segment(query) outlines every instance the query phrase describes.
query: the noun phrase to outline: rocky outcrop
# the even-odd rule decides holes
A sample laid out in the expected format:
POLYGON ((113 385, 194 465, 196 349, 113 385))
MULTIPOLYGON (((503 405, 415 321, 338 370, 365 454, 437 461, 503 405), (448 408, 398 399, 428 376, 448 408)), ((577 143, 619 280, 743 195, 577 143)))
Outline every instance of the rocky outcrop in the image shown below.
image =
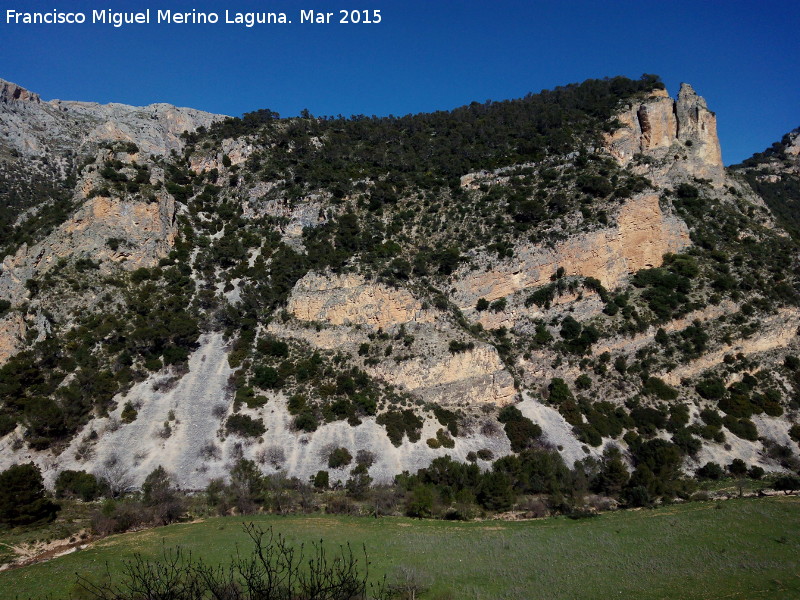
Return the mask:
POLYGON ((0 79, 0 143, 25 156, 47 156, 52 160, 54 156, 68 152, 78 155, 92 154, 100 143, 111 141, 134 142, 145 156, 162 155, 184 147, 180 136, 185 131, 191 132, 202 126, 207 127, 224 116, 162 103, 139 107, 115 103, 109 104, 54 100, 43 102, 39 96, 15 84, 0 79))
POLYGON ((162 190, 158 193, 156 202, 140 201, 98 196, 87 201, 73 217, 59 227, 43 241, 31 247, 23 244, 15 255, 5 257, 0 274, 0 297, 8 299, 15 305, 25 300, 27 294, 25 283, 28 279, 45 274, 63 258, 84 257, 100 263, 107 262, 115 263, 128 270, 143 267, 151 267, 168 254, 174 242, 176 230, 174 200, 162 190), (108 240, 116 238, 120 243, 115 250, 108 246, 108 240))
POLYGON ((368 282, 358 275, 337 275, 329 276, 313 273, 307 275, 297 282, 288 303, 288 311, 298 319, 304 321, 315 321, 335 325, 363 325, 375 328, 386 328, 411 322, 433 322, 435 317, 432 312, 423 309, 421 302, 405 290, 368 282))
POLYGON ((374 376, 430 401, 446 404, 490 403, 504 405, 514 400, 516 393, 513 379, 493 346, 479 343, 461 352, 449 352, 448 345, 451 340, 463 338, 463 334, 450 325, 444 314, 432 309, 423 309, 421 302, 408 291, 366 281, 360 275, 325 275, 312 273, 299 280, 293 289, 287 308, 288 312, 301 322, 321 324, 321 327, 294 327, 271 323, 269 329, 273 334, 301 339, 315 347, 330 350, 349 349, 353 355, 359 344, 368 340, 361 329, 391 330, 402 325, 415 341, 406 349, 402 360, 391 358, 377 364, 365 364, 364 369, 374 376))
POLYGON ((784 136, 781 142, 774 144, 764 152, 755 154, 752 158, 732 168, 738 171, 748 172, 753 171, 757 181, 775 183, 787 178, 795 178, 800 175, 800 128, 796 128, 784 136))
POLYGON ((620 208, 614 227, 573 237, 552 247, 540 245, 522 246, 515 249, 515 256, 484 272, 471 271, 467 269, 458 272, 454 286, 458 305, 464 310, 474 308, 477 299, 483 297, 489 301, 510 295, 519 291, 548 284, 551 277, 559 267, 565 268, 565 274, 596 278, 606 287, 615 288, 627 275, 643 268, 661 265, 664 253, 679 251, 690 244, 688 229, 683 221, 676 216, 662 211, 656 194, 647 194, 632 199, 620 208))
POLYGON ((38 104, 42 102, 39 95, 29 91, 16 84, 0 79, 0 103, 7 104, 13 102, 26 103, 28 102, 38 104))
POLYGON ((4 364, 10 357, 18 353, 25 346, 25 340, 26 326, 23 317, 19 313, 13 312, 8 314, 0 320, 0 365, 4 364))
POLYGON ((221 170, 224 166, 222 157, 227 156, 230 161, 231 166, 242 165, 256 148, 248 140, 225 138, 221 143, 221 151, 216 154, 208 154, 201 152, 194 154, 190 159, 190 169, 196 173, 217 169, 221 170))
POLYGON ((654 90, 649 97, 640 102, 630 104, 615 117, 621 126, 605 137, 606 150, 623 165, 628 165, 638 154, 656 162, 655 166, 645 170, 652 177, 665 181, 668 176, 685 175, 709 179, 718 184, 724 180, 724 170, 716 127, 716 115, 708 109, 704 99, 698 95, 689 84, 683 83, 675 101, 670 98, 665 90, 654 90))
POLYGON ((776 315, 762 321, 758 334, 722 347, 716 350, 707 352, 701 357, 682 365, 667 373, 661 374, 662 379, 671 385, 678 385, 683 378, 693 377, 722 363, 726 354, 737 355, 741 354, 746 356, 763 353, 786 347, 796 340, 800 317, 795 309, 780 309, 776 315))
POLYGON ((463 405, 488 403, 502 406, 514 401, 516 394, 513 378, 506 370, 495 348, 488 345, 480 345, 471 350, 448 356, 444 355, 416 357, 398 364, 383 363, 374 369, 375 374, 387 382, 418 394, 426 400, 446 404, 458 404, 463 405))

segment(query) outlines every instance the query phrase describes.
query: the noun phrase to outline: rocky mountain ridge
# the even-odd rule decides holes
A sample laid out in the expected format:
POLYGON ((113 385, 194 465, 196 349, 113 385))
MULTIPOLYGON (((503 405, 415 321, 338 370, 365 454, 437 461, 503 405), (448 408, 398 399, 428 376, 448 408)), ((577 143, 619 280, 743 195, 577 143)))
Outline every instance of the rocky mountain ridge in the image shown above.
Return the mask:
POLYGON ((117 103, 103 104, 87 102, 55 100, 43 101, 39 95, 10 82, 0 79, 0 102, 3 106, 0 128, 0 142, 5 152, 15 152, 24 157, 56 159, 62 154, 89 155, 99 144, 112 142, 135 143, 142 154, 164 155, 182 149, 181 134, 185 131, 193 131, 200 127, 207 127, 225 117, 189 108, 179 108, 162 102, 142 107, 136 107, 117 103))
POLYGON ((235 120, 165 105, 138 108, 50 101, 3 81, 0 92, 0 153, 9 164, 36 166, 42 156, 63 161, 72 208, 51 231, 3 258, 0 295, 8 304, 0 316, 0 386, 4 394, 0 466, 28 459, 42 465, 49 481, 63 468, 84 469, 140 483, 158 462, 177 474, 182 486, 198 489, 244 455, 268 470, 306 478, 325 468, 332 448, 375 451, 371 477, 384 481, 446 454, 488 467, 491 459, 534 446, 550 448, 571 463, 618 446, 635 468, 643 440, 661 440, 680 449, 684 470, 737 457, 770 470, 794 468, 798 447, 790 432, 797 419, 797 249, 745 178, 723 168, 714 115, 700 96, 684 83, 674 101, 654 79, 636 85, 617 80, 595 83, 610 96, 606 108, 585 99, 579 86, 522 101, 464 108, 490 117, 507 111, 538 126, 536 137, 472 141, 454 128, 445 115, 423 115, 405 122, 278 118, 266 110, 235 120), (454 137, 454 148, 482 148, 485 155, 452 176, 450 159, 417 169, 413 152, 395 158, 384 153, 395 130, 445 154, 442 138, 454 137), (570 138, 544 124, 557 118, 587 130, 570 138), (374 131, 382 157, 369 158, 374 131), (12 384, 24 374, 32 380, 24 390, 12 384), (539 123, 536 111, 557 111, 539 123))

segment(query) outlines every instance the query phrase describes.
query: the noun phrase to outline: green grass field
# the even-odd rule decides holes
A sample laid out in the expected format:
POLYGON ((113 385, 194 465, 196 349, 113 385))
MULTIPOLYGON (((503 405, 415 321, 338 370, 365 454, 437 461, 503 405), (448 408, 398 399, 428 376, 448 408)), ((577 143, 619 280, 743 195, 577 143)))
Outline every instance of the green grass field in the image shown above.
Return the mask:
MULTIPOLYGON (((601 599, 614 598, 661 599, 800 598, 800 497, 780 497, 673 505, 653 510, 622 511, 582 520, 556 518, 525 522, 485 522, 459 523, 398 518, 371 519, 320 515, 283 517, 257 516, 250 519, 264 527, 271 526, 295 542, 324 539, 327 544, 365 544, 371 563, 370 575, 390 574, 398 565, 413 566, 431 581, 431 589, 423 598, 496 599, 601 599)), ((46 562, 0 574, 0 599, 63 596, 73 588, 76 571, 86 575, 101 574, 107 561, 113 569, 136 552, 155 557, 166 546, 180 545, 208 561, 225 562, 237 544, 244 549, 249 548, 239 517, 212 518, 200 523, 182 524, 106 538, 90 548, 46 562)))

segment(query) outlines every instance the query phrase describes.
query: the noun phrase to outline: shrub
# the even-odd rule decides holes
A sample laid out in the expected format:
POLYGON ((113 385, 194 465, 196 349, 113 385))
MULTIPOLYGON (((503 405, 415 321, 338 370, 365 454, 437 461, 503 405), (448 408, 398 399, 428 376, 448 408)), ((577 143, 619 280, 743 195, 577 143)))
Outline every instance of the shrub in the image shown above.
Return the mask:
POLYGON ((556 284, 549 284, 537 290, 528 296, 525 301, 525 306, 529 307, 534 304, 541 308, 549 308, 550 304, 554 298, 557 290, 556 284))
POLYGON ((465 352, 474 349, 474 342, 464 342, 456 340, 450 340, 448 347, 450 353, 455 354, 465 352))
POLYGON ((697 476, 705 479, 716 480, 722 479, 724 476, 724 470, 718 463, 712 462, 707 462, 706 464, 697 470, 697 476))
POLYGON ((740 418, 738 419, 727 414, 723 419, 723 423, 728 430, 736 436, 749 441, 757 441, 758 437, 758 432, 753 422, 745 418, 740 418))
POLYGON ((273 357, 282 358, 288 357, 289 353, 289 348, 287 343, 281 340, 270 338, 266 338, 258 341, 257 348, 262 354, 273 357))
POLYGON ((534 441, 542 435, 542 430, 540 426, 534 423, 528 418, 522 415, 518 408, 512 405, 502 408, 498 416, 498 420, 503 423, 506 434, 511 444, 511 447, 514 452, 520 452, 531 446, 534 441))
POLYGON ((310 409, 306 409, 295 416, 293 423, 295 429, 307 432, 313 432, 318 428, 319 424, 317 419, 310 409))
POLYGON ((493 454, 491 450, 484 448, 478 450, 476 454, 479 459, 487 461, 491 460, 493 458, 493 454))
POLYGON ((586 390, 590 389, 592 385, 592 381, 590 377, 586 374, 582 374, 576 379, 575 383, 576 387, 580 390, 586 390))
POLYGON ((506 298, 501 298, 496 300, 491 303, 489 309, 496 313, 504 311, 507 306, 507 302, 506 298))
POLYGON ((643 434, 650 435, 654 434, 657 430, 662 429, 667 425, 667 418, 663 411, 650 407, 636 407, 629 413, 636 427, 643 434))
POLYGON ((683 452, 691 456, 695 456, 699 452, 702 447, 702 442, 691 434, 687 429, 682 427, 675 432, 672 438, 673 443, 677 445, 683 452))
POLYGON ((451 435, 458 436, 459 431, 458 426, 459 420, 459 416, 454 412, 438 405, 434 405, 433 410, 435 416, 441 425, 446 426, 451 435))
POLYGON ((379 415, 376 420, 377 423, 385 427, 389 438, 393 445, 400 446, 404 435, 408 437, 409 441, 414 442, 419 441, 420 437, 420 431, 423 425, 423 421, 411 409, 405 409, 401 411, 397 410, 390 410, 379 415))
POLYGON ((697 188, 687 183, 682 183, 677 186, 674 191, 676 196, 681 199, 695 199, 699 197, 699 192, 697 188))
POLYGON ((256 419, 244 414, 238 413, 229 416, 226 422, 226 430, 229 434, 233 434, 245 437, 258 437, 264 434, 266 430, 264 425, 261 419, 256 419))
POLYGON ((561 337, 568 340, 576 338, 580 333, 582 328, 580 323, 570 315, 568 315, 562 320, 560 333, 561 337))
POLYGON ((726 390, 724 383, 718 378, 709 378, 698 383, 695 387, 695 389, 700 396, 708 400, 717 400, 725 396, 726 390))
POLYGON ((679 391, 669 386, 662 380, 656 377, 649 377, 645 382, 643 390, 646 394, 656 396, 658 399, 667 401, 677 399, 679 391))
POLYGON ((331 451, 328 457, 328 467, 334 469, 340 468, 349 465, 353 458, 350 452, 346 448, 340 447, 331 451))
POLYGON ((782 476, 776 479, 772 487, 777 491, 783 491, 786 493, 792 492, 800 489, 800 477, 793 475, 785 475, 787 476, 782 476))
POLYGON ((436 439, 441 447, 448 448, 454 448, 455 444, 454 440, 450 436, 445 430, 440 428, 437 432, 436 439))
POLYGON ((792 440, 800 444, 800 424, 794 424, 788 429, 788 434, 792 440))
POLYGON ((329 472, 325 470, 319 470, 316 475, 313 476, 313 486, 318 489, 327 489, 329 486, 329 472))
POLYGON ((742 459, 734 458, 727 468, 729 473, 736 477, 740 477, 746 475, 748 471, 748 468, 745 462, 742 459))
POLYGON ((137 417, 138 413, 130 401, 126 401, 126 402, 121 413, 121 420, 125 423, 130 423, 134 421, 137 417))
POLYGON ((281 387, 281 380, 278 372, 275 368, 268 366, 259 366, 254 369, 253 383, 263 389, 276 389, 281 387))
POLYGON ((639 485, 637 486, 626 487, 622 492, 621 499, 624 505, 630 507, 646 507, 651 506, 653 500, 647 487, 639 485))
POLYGON ((433 514, 433 509, 435 498, 435 490, 433 486, 420 484, 413 489, 407 500, 405 510, 406 515, 410 517, 421 518, 430 518, 433 514))
POLYGON ((103 489, 100 483, 94 475, 85 471, 63 470, 57 477, 55 483, 55 494, 57 498, 74 497, 79 498, 85 502, 88 502, 96 499, 102 495, 103 489))
POLYGON ((702 409, 699 414, 701 418, 705 423, 711 427, 716 428, 720 428, 723 424, 723 420, 720 414, 716 411, 712 409, 702 409))
POLYGON ((481 506, 489 510, 508 510, 512 505, 515 499, 515 495, 508 475, 502 472, 493 471, 483 476, 476 491, 476 499, 481 506))
POLYGON ((120 600, 138 600, 144 598, 180 599, 217 598, 275 598, 305 600, 316 598, 366 598, 368 588, 367 558, 357 558, 349 546, 340 546, 337 552, 329 552, 321 541, 312 545, 296 547, 283 536, 270 528, 265 531, 252 524, 244 526, 245 532, 254 546, 251 553, 237 553, 225 567, 206 564, 178 547, 173 550, 165 549, 159 559, 151 560, 139 555, 123 562, 115 580, 91 581, 79 575, 78 587, 90 597, 120 600))

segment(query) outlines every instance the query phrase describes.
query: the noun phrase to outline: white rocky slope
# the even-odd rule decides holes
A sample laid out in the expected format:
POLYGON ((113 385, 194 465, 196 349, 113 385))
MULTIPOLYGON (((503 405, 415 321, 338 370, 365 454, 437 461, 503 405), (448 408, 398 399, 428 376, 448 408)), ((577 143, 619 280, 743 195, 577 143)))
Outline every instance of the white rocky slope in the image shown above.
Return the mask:
MULTIPOLYGON (((228 364, 228 350, 221 334, 203 336, 199 349, 190 358, 188 372, 178 380, 168 374, 156 375, 136 385, 127 393, 116 398, 117 408, 107 417, 92 420, 75 438, 68 448, 56 457, 50 451, 37 452, 15 447, 20 431, 0 439, 0 470, 15 463, 33 461, 41 467, 46 481, 51 485, 59 472, 65 469, 85 470, 103 476, 120 485, 139 486, 150 471, 160 465, 174 474, 178 485, 184 489, 203 489, 214 477, 225 477, 235 461, 242 456, 258 461, 266 472, 283 471, 304 481, 327 466, 328 455, 333 448, 346 447, 354 457, 358 450, 369 450, 376 458, 369 474, 378 482, 387 482, 404 469, 413 472, 429 464, 432 459, 448 454, 457 460, 465 461, 468 452, 488 448, 496 457, 510 453, 509 442, 498 428, 483 432, 478 422, 471 432, 456 438, 454 449, 432 449, 425 443, 441 426, 435 421, 426 422, 419 442, 411 443, 405 437, 401 446, 392 446, 385 429, 370 418, 354 428, 344 421, 325 424, 312 434, 293 431, 285 399, 276 394, 262 409, 243 411, 261 417, 268 431, 260 438, 249 441, 223 432, 223 422, 232 409, 228 381, 232 370, 228 364), (120 416, 126 402, 131 402, 138 414, 133 422, 123 425, 120 416), (169 424, 170 435, 165 434, 165 423, 169 424)), ((331 470, 331 481, 348 479, 349 467, 331 470)))

